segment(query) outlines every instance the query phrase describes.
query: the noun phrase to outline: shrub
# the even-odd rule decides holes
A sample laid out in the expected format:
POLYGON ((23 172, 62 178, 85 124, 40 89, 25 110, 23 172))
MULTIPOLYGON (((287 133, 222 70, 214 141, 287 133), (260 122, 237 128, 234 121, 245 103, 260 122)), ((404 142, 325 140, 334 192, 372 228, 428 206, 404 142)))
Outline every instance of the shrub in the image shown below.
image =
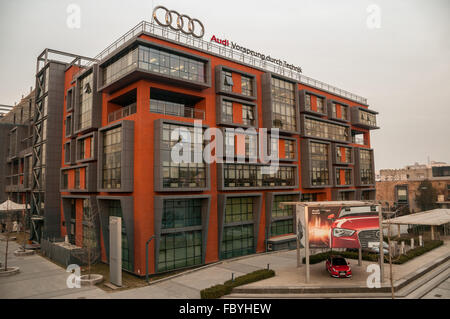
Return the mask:
POLYGON ((414 258, 424 254, 434 249, 443 245, 443 241, 439 240, 433 240, 435 241, 430 241, 424 242, 424 246, 415 248, 409 251, 404 255, 399 256, 399 257, 392 261, 395 264, 402 264, 414 258))
POLYGON ((266 279, 270 278, 275 276, 275 272, 273 270, 269 270, 263 269, 265 270, 258 270, 254 272, 238 277, 233 281, 231 280, 227 281, 223 284, 216 285, 209 288, 205 289, 200 292, 201 299, 216 299, 228 294, 230 294, 233 288, 243 285, 266 279))

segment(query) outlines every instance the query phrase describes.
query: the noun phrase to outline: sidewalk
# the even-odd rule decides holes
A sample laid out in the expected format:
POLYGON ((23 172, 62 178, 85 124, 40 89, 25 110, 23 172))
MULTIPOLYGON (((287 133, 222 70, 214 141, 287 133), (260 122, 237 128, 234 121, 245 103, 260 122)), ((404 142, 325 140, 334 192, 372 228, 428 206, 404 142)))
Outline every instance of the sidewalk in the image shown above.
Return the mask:
MULTIPOLYGON (((14 256, 14 251, 19 248, 19 244, 14 241, 9 242, 8 257, 8 266, 16 266, 20 267, 20 273, 16 275, 7 277, 0 277, 0 299, 40 299, 57 298, 100 297, 106 294, 104 291, 96 287, 84 287, 80 289, 69 289, 65 283, 69 275, 64 269, 38 255, 19 257, 14 256)), ((0 259, 2 263, 4 262, 5 246, 5 241, 0 241, 0 259)))

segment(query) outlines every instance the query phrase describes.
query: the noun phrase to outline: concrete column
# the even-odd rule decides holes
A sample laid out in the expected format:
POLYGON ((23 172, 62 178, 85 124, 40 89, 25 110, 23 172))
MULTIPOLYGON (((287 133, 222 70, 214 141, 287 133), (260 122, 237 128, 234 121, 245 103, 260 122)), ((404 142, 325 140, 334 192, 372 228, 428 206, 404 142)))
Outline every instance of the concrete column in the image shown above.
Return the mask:
POLYGON ((422 248, 423 244, 423 238, 421 234, 419 237, 419 246, 421 246, 422 248))
POLYGON ((411 244, 410 242, 411 248, 412 249, 414 249, 414 238, 411 238, 411 244))
POLYGON ((400 252, 401 254, 405 254, 405 243, 403 240, 401 243, 401 247, 400 252))
POLYGON ((400 226, 402 225, 397 225, 398 227, 398 238, 402 237, 401 236, 400 229, 401 231, 400 226))
POLYGON ((435 226, 431 226, 431 240, 435 240, 435 235, 434 234, 435 230, 435 226))
POLYGON ((358 266, 362 266, 362 249, 363 248, 359 247, 358 254, 358 266))

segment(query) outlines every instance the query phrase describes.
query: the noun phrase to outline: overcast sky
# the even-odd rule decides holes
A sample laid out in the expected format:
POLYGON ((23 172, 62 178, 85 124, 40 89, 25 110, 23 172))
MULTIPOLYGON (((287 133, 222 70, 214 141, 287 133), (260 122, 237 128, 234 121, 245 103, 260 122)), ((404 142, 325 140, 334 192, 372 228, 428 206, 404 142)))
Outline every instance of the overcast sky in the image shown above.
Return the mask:
POLYGON ((427 159, 450 162, 450 0, 388 0, 384 1, 350 0, 337 1, 303 0, 289 1, 259 0, 189 1, 161 0, 0 0, 0 104, 13 104, 33 86, 37 57, 46 47, 93 57, 142 20, 151 21, 152 7, 160 4, 199 19, 204 23, 206 30, 205 40, 209 40, 213 34, 266 54, 283 59, 292 64, 302 66, 304 74, 367 98, 371 108, 379 112, 378 122, 382 129, 372 132, 372 145, 375 150, 375 169, 402 167, 415 162, 427 163, 427 159), (77 4, 81 10, 80 29, 69 28, 67 24, 69 4, 77 4), (381 10, 378 20, 377 7, 381 10))

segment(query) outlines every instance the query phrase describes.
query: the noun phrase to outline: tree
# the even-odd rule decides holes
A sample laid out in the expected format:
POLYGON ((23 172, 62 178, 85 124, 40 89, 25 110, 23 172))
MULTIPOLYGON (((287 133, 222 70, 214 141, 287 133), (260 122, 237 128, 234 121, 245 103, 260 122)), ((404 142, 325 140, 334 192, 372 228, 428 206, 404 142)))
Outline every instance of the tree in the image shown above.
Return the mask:
POLYGON ((420 184, 418 188, 418 193, 416 196, 416 202, 420 209, 423 211, 431 210, 437 208, 437 191, 429 180, 425 180, 420 183, 420 184))
POLYGON ((88 270, 88 279, 91 279, 91 268, 99 261, 101 256, 100 252, 100 248, 98 232, 98 228, 99 220, 98 211, 88 204, 90 200, 85 199, 83 206, 83 234, 77 234, 76 242, 82 242, 82 248, 74 252, 74 256, 80 260, 82 264, 87 266, 88 270))

